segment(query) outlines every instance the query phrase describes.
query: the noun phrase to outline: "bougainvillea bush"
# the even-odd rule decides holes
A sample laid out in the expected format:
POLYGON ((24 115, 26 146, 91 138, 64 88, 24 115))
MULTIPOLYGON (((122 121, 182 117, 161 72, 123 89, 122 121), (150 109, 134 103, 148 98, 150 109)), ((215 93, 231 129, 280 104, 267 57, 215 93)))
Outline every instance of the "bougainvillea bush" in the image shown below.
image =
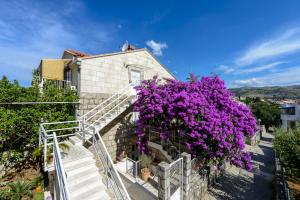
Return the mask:
POLYGON ((139 116, 136 133, 138 137, 138 145, 141 152, 147 152, 147 131, 154 130, 159 132, 161 139, 166 139, 171 138, 173 133, 180 138, 180 141, 193 156, 198 158, 202 162, 204 166, 214 165, 219 166, 226 161, 234 165, 250 170, 252 169, 251 158, 250 154, 245 151, 244 136, 253 136, 256 130, 256 121, 248 107, 233 100, 230 91, 225 87, 224 82, 217 76, 203 77, 199 81, 195 76, 191 75, 188 82, 184 82, 172 79, 162 80, 155 77, 151 80, 143 81, 140 85, 136 87, 138 98, 135 104, 135 111, 139 112, 139 116))

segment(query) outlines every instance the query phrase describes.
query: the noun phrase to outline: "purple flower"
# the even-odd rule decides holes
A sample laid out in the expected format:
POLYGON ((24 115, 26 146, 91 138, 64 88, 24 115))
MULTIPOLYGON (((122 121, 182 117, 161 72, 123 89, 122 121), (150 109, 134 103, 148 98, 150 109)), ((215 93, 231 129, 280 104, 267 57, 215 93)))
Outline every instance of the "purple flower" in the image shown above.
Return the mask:
POLYGON ((150 80, 141 82, 143 83, 136 87, 138 98, 134 106, 134 110, 139 113, 139 118, 137 122, 137 128, 136 132, 138 139, 137 143, 141 151, 147 152, 147 129, 152 129, 160 132, 161 139, 168 139, 174 134, 179 134, 181 141, 190 153, 202 160, 204 165, 208 164, 210 160, 214 161, 217 166, 226 160, 235 165, 250 170, 252 169, 251 157, 249 153, 244 152, 245 145, 243 140, 244 136, 250 136, 254 135, 256 127, 256 121, 248 107, 233 100, 231 92, 225 86, 223 81, 216 76, 208 77, 202 77, 200 81, 193 75, 191 75, 189 83, 171 79, 165 80, 164 82, 156 77, 150 80))

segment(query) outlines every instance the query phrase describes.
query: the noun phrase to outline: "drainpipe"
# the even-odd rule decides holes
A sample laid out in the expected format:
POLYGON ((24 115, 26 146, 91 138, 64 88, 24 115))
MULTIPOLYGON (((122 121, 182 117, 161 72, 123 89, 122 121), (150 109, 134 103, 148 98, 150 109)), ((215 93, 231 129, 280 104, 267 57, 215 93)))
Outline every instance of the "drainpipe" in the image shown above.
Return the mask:
MULTIPOLYGON (((73 58, 75 57, 74 63, 76 64, 77 68, 77 93, 79 96, 80 99, 80 95, 81 81, 81 72, 80 74, 81 68, 81 60, 78 60, 77 57, 74 56, 73 58)), ((79 107, 77 107, 77 109, 75 110, 79 111, 79 107)), ((77 120, 79 119, 78 115, 78 113, 76 117, 78 117, 77 120)), ((76 105, 78 106, 80 105, 76 105)))

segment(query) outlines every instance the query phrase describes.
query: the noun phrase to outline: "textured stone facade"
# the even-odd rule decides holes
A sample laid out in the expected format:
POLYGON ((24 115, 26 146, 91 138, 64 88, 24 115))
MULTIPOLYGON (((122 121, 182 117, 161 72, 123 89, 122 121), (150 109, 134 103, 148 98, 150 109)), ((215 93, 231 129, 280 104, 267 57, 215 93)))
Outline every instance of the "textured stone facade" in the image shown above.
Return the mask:
POLYGON ((80 74, 80 83, 79 90, 80 94, 88 93, 101 94, 108 94, 115 93, 126 86, 130 83, 130 73, 132 70, 140 72, 141 78, 139 79, 144 80, 151 79, 155 75, 166 78, 174 78, 149 52, 145 49, 141 49, 133 51, 116 53, 114 54, 95 56, 81 59, 80 74))
MULTIPOLYGON (((135 138, 134 130, 131 122, 130 121, 132 115, 133 107, 129 107, 125 112, 120 115, 105 127, 104 128, 100 130, 100 134, 102 137, 103 142, 104 142, 109 153, 112 158, 113 162, 115 160, 118 153, 124 150, 127 154, 131 154, 131 147, 135 142, 134 138, 135 138)), ((93 145, 88 148, 93 152, 93 145)))
MULTIPOLYGON (((174 78, 152 55, 148 50, 144 49, 134 50, 135 51, 124 52, 95 56, 84 58, 80 58, 81 61, 79 73, 79 83, 78 90, 80 98, 80 103, 77 112, 78 117, 83 115, 98 105, 106 100, 111 96, 127 86, 128 86, 131 81, 131 71, 138 72, 140 75, 140 80, 150 79, 154 76, 157 75, 164 78, 174 78)), ((132 108, 125 110, 125 113, 119 116, 111 122, 103 129, 101 129, 100 133, 105 144, 114 161, 116 157, 116 154, 125 149, 127 154, 130 153, 131 147, 135 143, 134 139, 134 130, 125 126, 131 126, 126 121, 126 117, 130 116, 133 110, 132 108)))
POLYGON ((77 112, 78 115, 81 116, 88 112, 88 111, 92 109, 98 105, 103 102, 111 96, 111 94, 97 93, 81 93, 80 95, 78 111, 77 112))

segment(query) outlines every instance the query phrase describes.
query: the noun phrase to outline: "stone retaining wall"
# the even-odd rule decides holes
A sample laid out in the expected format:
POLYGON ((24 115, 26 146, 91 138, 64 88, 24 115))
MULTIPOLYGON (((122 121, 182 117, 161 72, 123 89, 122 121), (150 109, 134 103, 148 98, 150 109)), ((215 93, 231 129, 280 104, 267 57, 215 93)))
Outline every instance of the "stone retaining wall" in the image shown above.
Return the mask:
POLYGON ((81 116, 88 112, 88 111, 92 109, 112 96, 112 94, 98 93, 81 93, 80 95, 79 106, 77 112, 77 116, 81 116))
MULTIPOLYGON (((130 119, 132 115, 133 108, 132 106, 127 109, 127 110, 112 121, 105 127, 101 130, 100 129, 100 134, 102 137, 103 142, 104 142, 109 153, 113 161, 117 160, 116 159, 117 154, 123 150, 129 150, 132 138, 135 137, 134 130, 132 125, 130 121, 130 119)), ((90 145, 89 150, 93 152, 94 151, 92 145, 91 147, 90 145)))

